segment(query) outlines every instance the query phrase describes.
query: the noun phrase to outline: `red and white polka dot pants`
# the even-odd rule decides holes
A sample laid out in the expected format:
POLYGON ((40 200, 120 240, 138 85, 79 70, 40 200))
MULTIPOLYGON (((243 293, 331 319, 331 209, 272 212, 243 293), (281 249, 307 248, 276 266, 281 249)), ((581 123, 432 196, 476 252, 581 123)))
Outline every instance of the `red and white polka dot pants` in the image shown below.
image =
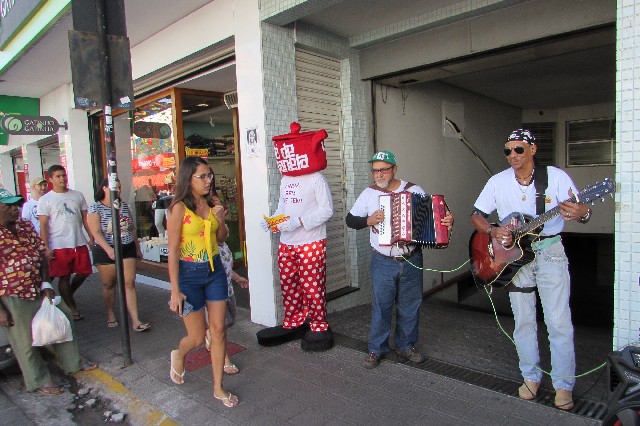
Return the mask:
POLYGON ((279 270, 284 309, 284 315, 283 328, 294 328, 303 324, 307 316, 311 318, 310 327, 311 331, 326 331, 328 327, 326 320, 326 269, 325 265, 326 249, 326 239, 303 245, 293 245, 279 244, 278 254, 279 270))

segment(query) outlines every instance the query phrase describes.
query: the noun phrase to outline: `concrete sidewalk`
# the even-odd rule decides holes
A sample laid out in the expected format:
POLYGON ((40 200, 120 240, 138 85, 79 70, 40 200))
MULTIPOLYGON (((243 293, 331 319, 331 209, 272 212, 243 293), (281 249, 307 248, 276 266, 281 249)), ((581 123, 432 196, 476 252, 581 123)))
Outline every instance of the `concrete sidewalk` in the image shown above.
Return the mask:
MULTIPOLYGON (((257 345, 255 333, 263 327, 250 322, 248 310, 239 308, 237 324, 228 331, 231 346, 237 353, 231 358, 241 371, 237 376, 225 376, 225 388, 239 396, 240 405, 230 410, 212 397, 211 367, 203 348, 198 348, 190 354, 184 386, 175 385, 169 378, 169 354, 184 334, 183 322, 167 309, 168 291, 144 285, 138 286, 141 319, 152 323, 152 329, 144 333, 130 332, 134 364, 123 369, 122 349, 119 328, 107 328, 98 275, 94 273, 77 293, 78 306, 87 319, 75 323, 81 352, 86 357, 100 364, 100 370, 77 375, 79 381, 95 388, 123 407, 131 424, 179 424, 183 425, 254 424, 302 424, 309 425, 340 424, 499 425, 595 425, 599 422, 536 403, 529 402, 403 364, 385 361, 375 370, 367 370, 362 367, 363 352, 339 345, 324 353, 307 353, 302 351, 298 341, 270 349, 257 345)), ((25 410, 16 397, 6 404, 0 393, 3 407, 0 416, 16 407, 25 410)), ((60 398, 59 406, 65 407, 64 396, 47 397, 46 402, 60 398)))

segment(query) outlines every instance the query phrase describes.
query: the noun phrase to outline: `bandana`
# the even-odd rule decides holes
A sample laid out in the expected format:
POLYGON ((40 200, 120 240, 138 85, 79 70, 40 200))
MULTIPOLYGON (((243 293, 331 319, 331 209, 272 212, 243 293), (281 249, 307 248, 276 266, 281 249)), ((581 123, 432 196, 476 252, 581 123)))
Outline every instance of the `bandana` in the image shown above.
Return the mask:
POLYGON ((509 136, 506 142, 515 141, 522 141, 531 145, 535 145, 535 138, 532 133, 528 130, 524 129, 517 129, 512 132, 509 136))

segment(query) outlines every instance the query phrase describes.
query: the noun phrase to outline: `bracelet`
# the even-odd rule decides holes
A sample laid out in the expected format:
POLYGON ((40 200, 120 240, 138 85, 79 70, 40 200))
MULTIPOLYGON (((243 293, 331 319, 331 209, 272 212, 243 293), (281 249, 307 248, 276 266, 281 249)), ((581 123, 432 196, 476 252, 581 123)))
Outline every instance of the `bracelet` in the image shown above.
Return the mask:
POLYGON ((298 217, 298 218, 300 225, 300 226, 304 226, 302 221, 301 217, 298 217))
POLYGON ((588 209, 586 214, 583 216, 579 218, 579 222, 585 224, 583 223, 587 223, 589 221, 591 214, 591 209, 588 209))
POLYGON ((53 289, 53 287, 51 283, 47 282, 42 282, 40 289, 40 291, 44 291, 46 289, 53 289))
POLYGON ((492 231, 493 225, 489 225, 489 227, 487 229, 487 233, 490 237, 492 235, 492 231))

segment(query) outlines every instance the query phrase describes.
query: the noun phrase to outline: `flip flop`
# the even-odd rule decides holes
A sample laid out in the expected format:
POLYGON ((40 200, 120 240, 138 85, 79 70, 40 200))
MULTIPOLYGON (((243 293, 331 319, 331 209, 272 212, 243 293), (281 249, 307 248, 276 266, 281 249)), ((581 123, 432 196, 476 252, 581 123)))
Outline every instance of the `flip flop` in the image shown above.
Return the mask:
POLYGON ((98 364, 93 362, 85 362, 79 371, 82 372, 90 371, 96 369, 98 366, 98 364))
POLYGON ((215 392, 213 397, 221 401, 226 407, 231 408, 235 407, 239 402, 238 397, 230 393, 229 393, 227 397, 219 397, 215 395, 215 392))
POLYGON ((112 320, 114 321, 108 321, 107 323, 107 327, 109 328, 113 328, 118 327, 119 324, 117 320, 112 320))
POLYGON ((182 373, 178 373, 174 368, 175 358, 178 355, 179 351, 177 350, 173 350, 170 355, 171 364, 170 371, 170 379, 176 384, 180 385, 184 383, 184 378, 185 370, 183 369, 182 373))
POLYGON ((75 321, 79 321, 84 319, 85 318, 82 314, 78 313, 74 313, 76 314, 73 314, 73 320, 75 321))
POLYGON ((234 375, 239 373, 239 369, 238 368, 235 364, 231 363, 233 364, 224 365, 223 369, 225 374, 230 375, 234 375))
POLYGON ((205 339, 205 347, 208 352, 210 352, 211 348, 211 346, 210 333, 208 329, 206 332, 205 339))
POLYGON ((148 323, 142 323, 137 326, 138 327, 133 328, 134 331, 139 332, 143 332, 151 328, 151 325, 148 323))
POLYGON ((64 393, 64 388, 60 386, 54 385, 44 385, 46 386, 42 386, 35 390, 38 394, 48 396, 54 395, 58 395, 64 393))

